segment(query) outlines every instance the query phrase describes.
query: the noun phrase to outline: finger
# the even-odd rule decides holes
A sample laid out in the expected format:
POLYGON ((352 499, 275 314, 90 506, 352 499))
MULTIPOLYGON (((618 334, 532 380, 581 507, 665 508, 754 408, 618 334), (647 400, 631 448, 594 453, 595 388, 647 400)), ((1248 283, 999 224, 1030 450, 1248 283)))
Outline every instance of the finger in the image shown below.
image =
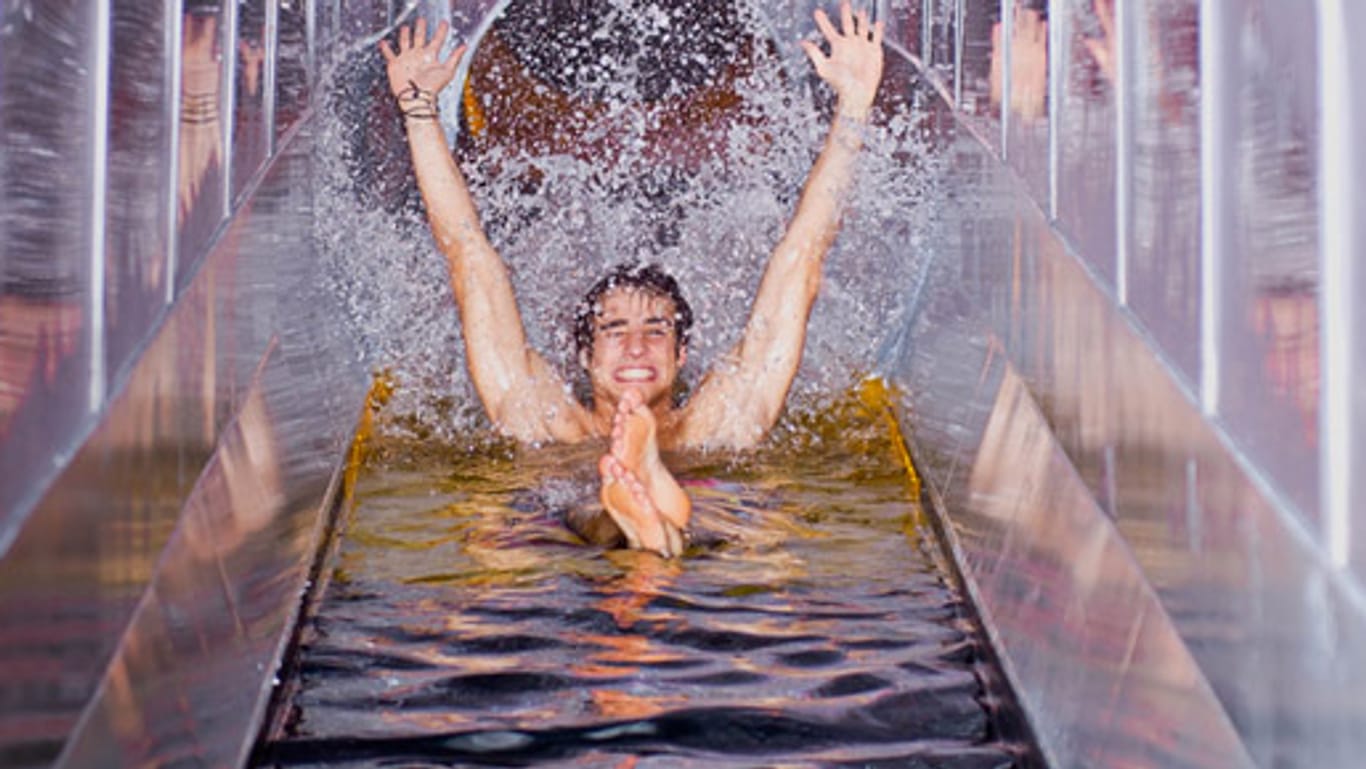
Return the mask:
POLYGON ((824 77, 824 70, 826 59, 825 55, 815 43, 807 40, 801 40, 800 44, 810 60, 818 75, 824 77))
POLYGON ((407 25, 404 25, 399 28, 399 53, 401 54, 409 50, 412 45, 412 40, 411 31, 407 25))
POLYGON ((441 47, 445 44, 449 31, 449 24, 443 20, 437 26, 433 36, 432 45, 434 49, 439 51, 441 47))
POLYGON ((862 9, 855 15, 855 34, 858 39, 863 40, 867 40, 870 32, 870 27, 868 13, 866 9, 862 9))
POLYGON ((883 20, 878 20, 873 26, 872 42, 880 48, 883 44, 883 40, 885 25, 883 20))
POLYGON ((443 66, 443 76, 448 80, 454 77, 454 75, 467 48, 466 44, 460 44, 452 53, 443 66))
POLYGON ((840 7, 841 23, 841 28, 844 34, 851 36, 855 34, 853 14, 851 3, 847 0, 843 0, 840 7))
POLYGON ((385 40, 381 40, 379 45, 382 55, 387 63, 391 63, 396 59, 396 55, 389 43, 387 39, 385 40))
POLYGON ((427 44, 427 24, 425 18, 419 18, 416 22, 413 35, 413 46, 420 48, 425 48, 427 44))
POLYGON ((827 41, 832 43, 840 37, 834 28, 828 15, 821 9, 817 9, 814 14, 814 19, 818 28, 827 41))

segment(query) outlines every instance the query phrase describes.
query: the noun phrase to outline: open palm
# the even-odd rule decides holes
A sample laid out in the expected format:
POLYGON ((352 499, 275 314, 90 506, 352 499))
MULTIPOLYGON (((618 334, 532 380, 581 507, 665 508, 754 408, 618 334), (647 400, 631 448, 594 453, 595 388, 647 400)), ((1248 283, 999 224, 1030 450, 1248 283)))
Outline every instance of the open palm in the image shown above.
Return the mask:
POLYGON ((803 40, 801 44, 820 77, 834 89, 840 101, 840 111, 858 115, 866 111, 872 104, 883 71, 883 22, 870 24, 866 9, 854 13, 848 0, 844 0, 840 5, 841 28, 836 30, 828 15, 820 8, 814 12, 814 21, 831 49, 828 57, 815 42, 803 40))
POLYGON ((444 21, 439 24, 431 40, 427 40, 427 27, 425 19, 419 19, 411 31, 406 24, 398 29, 398 49, 396 53, 387 40, 381 41, 380 48, 386 62, 387 73, 392 93, 397 97, 416 88, 431 94, 437 94, 452 81, 460 59, 465 50, 465 45, 461 45, 444 61, 439 57, 450 27, 444 21))

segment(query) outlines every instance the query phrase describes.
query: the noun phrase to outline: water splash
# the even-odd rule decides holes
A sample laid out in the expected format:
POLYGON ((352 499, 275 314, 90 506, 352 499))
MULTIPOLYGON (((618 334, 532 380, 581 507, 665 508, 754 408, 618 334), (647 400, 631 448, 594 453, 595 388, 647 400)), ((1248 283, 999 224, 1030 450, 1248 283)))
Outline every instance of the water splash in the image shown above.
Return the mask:
MULTIPOLYGON (((738 341, 766 260, 782 233, 828 127, 829 90, 806 70, 789 75, 772 44, 717 48, 705 34, 691 50, 679 36, 688 19, 659 5, 651 14, 617 0, 602 1, 589 34, 547 36, 540 49, 559 44, 584 46, 554 59, 573 62, 572 80, 556 84, 532 78, 536 90, 568 105, 549 128, 501 142, 473 137, 465 120, 457 149, 490 238, 509 265, 531 344, 572 382, 582 379, 572 352, 572 306, 597 277, 618 262, 636 259, 659 262, 678 278, 698 318, 684 379, 694 385, 713 360, 738 341), (672 44, 695 68, 661 66, 657 51, 639 41, 672 44)), ((398 116, 389 102, 377 53, 359 50, 334 72, 327 91, 335 118, 322 127, 318 162, 320 191, 316 233, 371 368, 389 370, 398 387, 382 429, 454 441, 485 421, 467 376, 457 314, 446 281, 444 261, 430 239, 415 191, 398 116)), ((936 204, 941 162, 921 127, 927 115, 905 102, 906 82, 893 82, 890 61, 884 113, 870 130, 844 227, 828 260, 792 402, 818 404, 868 370, 912 286, 927 267, 926 237, 936 204)), ((734 20, 749 29, 764 29, 752 7, 740 5, 734 20)), ((527 46, 527 27, 500 32, 499 21, 490 35, 527 46)), ((527 79, 526 72, 498 62, 485 68, 495 76, 527 79)), ((494 92, 484 91, 481 109, 509 109, 494 92)), ((486 38, 475 57, 496 44, 486 38)))

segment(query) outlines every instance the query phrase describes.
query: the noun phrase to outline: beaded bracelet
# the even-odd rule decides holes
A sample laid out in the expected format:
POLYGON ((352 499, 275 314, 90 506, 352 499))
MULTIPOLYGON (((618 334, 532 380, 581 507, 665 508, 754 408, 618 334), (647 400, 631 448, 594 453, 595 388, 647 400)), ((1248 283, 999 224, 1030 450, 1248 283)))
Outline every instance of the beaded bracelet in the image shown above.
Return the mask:
POLYGON ((439 118, 436 94, 420 88, 414 81, 409 80, 409 88, 397 94, 400 110, 406 119, 435 120, 439 118))

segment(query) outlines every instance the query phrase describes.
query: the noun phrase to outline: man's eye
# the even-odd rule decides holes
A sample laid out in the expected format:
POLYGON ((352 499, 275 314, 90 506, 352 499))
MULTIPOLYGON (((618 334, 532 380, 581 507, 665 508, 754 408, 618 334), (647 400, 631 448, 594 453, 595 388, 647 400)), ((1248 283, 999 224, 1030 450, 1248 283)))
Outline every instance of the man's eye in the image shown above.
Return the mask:
POLYGON ((658 339, 667 337, 667 330, 660 328, 651 328, 646 331, 648 338, 658 339))

